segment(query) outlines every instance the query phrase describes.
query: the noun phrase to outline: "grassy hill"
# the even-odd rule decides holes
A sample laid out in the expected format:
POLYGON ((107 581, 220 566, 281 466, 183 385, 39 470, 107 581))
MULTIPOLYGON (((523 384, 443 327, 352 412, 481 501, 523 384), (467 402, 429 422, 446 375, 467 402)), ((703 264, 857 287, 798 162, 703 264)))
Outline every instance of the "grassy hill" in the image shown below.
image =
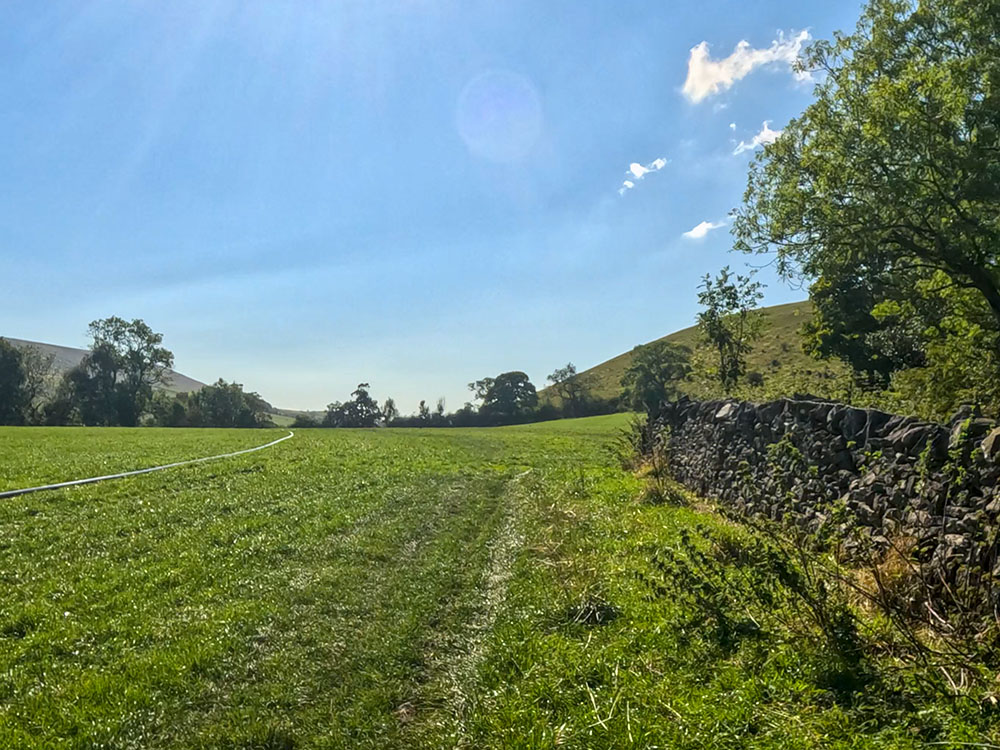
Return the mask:
MULTIPOLYGON (((821 395, 823 383, 815 380, 825 381, 839 374, 843 367, 837 362, 819 362, 803 352, 799 330, 813 315, 812 303, 807 300, 764 308, 765 318, 765 332, 748 358, 748 372, 760 372, 766 382, 776 380, 778 376, 790 376, 794 373, 798 386, 821 395)), ((595 397, 612 398, 620 394, 620 382, 633 357, 630 350, 580 373, 576 376, 595 397)), ((694 326, 669 334, 659 339, 690 347, 692 351, 698 344, 698 329, 694 326)), ((547 389, 541 392, 544 399, 547 389)))

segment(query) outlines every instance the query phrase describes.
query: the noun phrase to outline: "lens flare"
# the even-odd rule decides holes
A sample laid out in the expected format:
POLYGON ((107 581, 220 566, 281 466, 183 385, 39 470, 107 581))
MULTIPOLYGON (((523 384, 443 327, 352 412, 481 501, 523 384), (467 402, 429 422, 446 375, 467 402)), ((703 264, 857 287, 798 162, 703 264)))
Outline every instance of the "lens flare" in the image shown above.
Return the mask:
POLYGON ((522 75, 507 70, 492 70, 480 74, 467 83, 459 97, 457 109, 457 128, 464 142, 472 153, 495 162, 511 162, 523 159, 531 150, 541 135, 543 124, 541 101, 537 91, 530 81, 522 75))

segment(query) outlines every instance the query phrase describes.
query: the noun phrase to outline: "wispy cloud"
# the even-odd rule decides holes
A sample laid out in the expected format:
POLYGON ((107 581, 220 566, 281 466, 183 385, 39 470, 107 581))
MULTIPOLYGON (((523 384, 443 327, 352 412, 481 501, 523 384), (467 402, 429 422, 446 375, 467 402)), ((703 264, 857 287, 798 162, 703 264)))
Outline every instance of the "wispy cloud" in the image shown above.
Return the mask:
POLYGON ((741 141, 734 151, 735 156, 745 151, 752 150, 763 145, 773 143, 781 135, 783 131, 770 129, 769 122, 764 120, 761 131, 754 135, 750 141, 741 141))
POLYGON ((724 221, 717 222, 703 221, 690 230, 681 235, 687 239, 698 240, 704 238, 708 233, 725 225, 724 221))
POLYGON ((623 195, 626 191, 634 188, 637 182, 649 173, 656 172, 663 168, 668 163, 665 158, 660 157, 645 165, 635 162, 631 163, 626 173, 627 177, 623 182, 618 191, 618 195, 623 195))
MULTIPOLYGON (((727 57, 715 60, 710 58, 708 42, 703 41, 691 49, 688 64, 688 72, 682 91, 689 101, 696 103, 728 89, 737 81, 745 77, 756 68, 768 65, 784 63, 791 67, 798 58, 804 44, 811 38, 808 31, 802 31, 786 39, 783 33, 766 48, 755 49, 745 40, 739 42, 733 52, 727 57)), ((811 77, 808 72, 795 72, 796 79, 807 80, 811 77)))

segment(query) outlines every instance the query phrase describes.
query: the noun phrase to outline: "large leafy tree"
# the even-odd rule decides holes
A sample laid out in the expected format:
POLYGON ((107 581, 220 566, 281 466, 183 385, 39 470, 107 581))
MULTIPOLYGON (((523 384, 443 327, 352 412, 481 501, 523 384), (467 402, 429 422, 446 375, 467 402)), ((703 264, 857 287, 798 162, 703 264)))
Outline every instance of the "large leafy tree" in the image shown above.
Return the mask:
MULTIPOLYGON (((748 252, 774 252, 781 272, 831 284, 841 283, 848 274, 868 282, 880 275, 904 285, 940 276, 949 287, 973 290, 990 316, 992 330, 1000 332, 1000 0, 870 0, 853 34, 837 34, 831 42, 818 42, 809 51, 803 65, 820 75, 815 101, 759 154, 751 168, 744 204, 735 214, 736 248, 748 252)), ((872 303, 861 295, 858 307, 872 303)), ((820 305, 820 316, 831 314, 820 305)))
POLYGON ((691 369, 690 362, 690 349, 667 341, 658 341, 650 344, 639 346, 633 349, 631 361, 622 378, 623 400, 633 409, 651 414, 655 413, 663 403, 677 398, 679 394, 679 384, 688 377, 691 369))
POLYGON ((128 417, 134 410, 124 403, 124 392, 118 387, 119 363, 110 347, 96 344, 78 365, 65 374, 66 391, 73 411, 85 425, 135 425, 128 417), (123 412, 126 418, 122 420, 123 412))
POLYGON ((375 427, 382 417, 382 412, 377 401, 369 395, 369 383, 360 383, 352 394, 352 400, 342 403, 336 402, 329 405, 323 421, 324 426, 333 427, 375 427))
POLYGON ((242 385, 238 383, 228 383, 220 378, 215 384, 205 386, 188 397, 188 421, 194 426, 245 428, 261 427, 271 423, 268 414, 269 405, 255 392, 245 392, 242 385))
POLYGON ((92 341, 91 350, 79 365, 67 374, 76 407, 83 422, 89 424, 136 426, 152 397, 154 387, 164 382, 169 368, 173 363, 173 353, 161 346, 163 335, 155 332, 141 318, 129 321, 116 317, 93 321, 88 328, 92 341))
POLYGON ((201 414, 193 405, 194 401, 193 394, 185 393, 172 394, 161 390, 154 394, 147 407, 150 418, 150 424, 154 426, 167 427, 208 426, 200 422, 201 414))
POLYGON ((504 419, 513 418, 538 405, 538 400, 536 388, 530 381, 527 374, 521 371, 513 371, 500 374, 494 379, 486 379, 489 383, 489 387, 485 389, 481 411, 484 415, 504 419))
POLYGON ((760 336, 763 320, 758 306, 762 297, 761 284, 753 279, 754 271, 745 275, 733 274, 727 266, 713 279, 708 275, 704 276, 697 299, 704 309, 698 314, 698 328, 703 340, 714 353, 714 374, 726 393, 733 388, 746 371, 746 356, 752 349, 754 341, 760 336))

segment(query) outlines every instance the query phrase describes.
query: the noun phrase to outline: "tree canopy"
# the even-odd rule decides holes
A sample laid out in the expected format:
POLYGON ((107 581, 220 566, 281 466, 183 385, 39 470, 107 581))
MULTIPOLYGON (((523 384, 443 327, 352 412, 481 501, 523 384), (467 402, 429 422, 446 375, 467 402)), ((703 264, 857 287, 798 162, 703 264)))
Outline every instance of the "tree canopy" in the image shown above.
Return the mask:
POLYGON ((751 167, 744 205, 735 214, 736 248, 748 252, 774 252, 781 272, 829 283, 879 277, 905 290, 939 272, 945 285, 974 291, 991 318, 993 331, 1000 328, 1000 0, 871 0, 852 34, 836 34, 832 42, 818 41, 809 51, 803 65, 821 76, 814 102, 785 128, 781 136, 760 153, 751 167))
POLYGON ((489 386, 483 390, 483 403, 481 409, 487 415, 502 419, 515 417, 525 411, 534 408, 538 403, 537 392, 526 373, 519 371, 513 371, 500 374, 494 379, 488 378, 483 381, 477 381, 476 385, 489 381, 489 386))
POLYGON ((24 411, 28 401, 26 389, 26 378, 21 351, 4 339, 0 337, 0 424, 21 424, 24 420, 24 411))
POLYGON ((352 394, 352 400, 343 403, 335 402, 329 405, 323 421, 323 426, 332 427, 375 427, 382 417, 382 413, 377 402, 369 394, 370 385, 366 383, 360 383, 352 394))
POLYGON ((664 402, 676 399, 679 395, 678 385, 690 374, 690 349, 667 341, 657 341, 652 343, 635 347, 631 361, 622 378, 623 398, 632 409, 650 414, 655 413, 664 402))
POLYGON ((814 304, 815 314, 803 327, 805 351, 817 357, 836 357, 843 360, 875 386, 886 387, 893 373, 909 368, 923 366, 926 361, 921 331, 938 316, 939 307, 931 305, 920 305, 920 315, 915 308, 908 315, 890 314, 875 316, 876 307, 890 300, 901 300, 912 296, 913 286, 904 294, 895 279, 883 269, 876 273, 860 274, 851 267, 828 268, 824 276, 811 284, 810 297, 814 304))
POLYGON ((732 274, 726 266, 714 280, 707 274, 703 279, 697 299, 704 309, 698 314, 698 327, 704 341, 715 353, 715 375, 722 387, 727 392, 733 388, 746 371, 746 356, 752 349, 753 343, 761 334, 762 320, 758 303, 763 296, 760 283, 753 280, 753 272, 746 275, 732 274))
POLYGON ((129 322, 116 316, 92 322, 88 329, 92 339, 91 349, 80 364, 66 375, 73 399, 81 419, 86 424, 136 426, 153 396, 153 387, 164 382, 168 369, 173 363, 173 353, 161 346, 163 335, 155 332, 140 318, 129 322))
POLYGON ((228 383, 221 378, 214 384, 205 386, 189 396, 189 423, 193 426, 205 426, 239 428, 258 427, 267 425, 270 421, 268 415, 268 405, 256 392, 245 392, 241 383, 228 383))
POLYGON ((547 380, 551 385, 551 389, 559 398, 565 411, 572 416, 579 416, 581 412, 587 397, 587 391, 585 385, 578 379, 576 366, 571 362, 565 366, 557 369, 547 376, 547 380))

